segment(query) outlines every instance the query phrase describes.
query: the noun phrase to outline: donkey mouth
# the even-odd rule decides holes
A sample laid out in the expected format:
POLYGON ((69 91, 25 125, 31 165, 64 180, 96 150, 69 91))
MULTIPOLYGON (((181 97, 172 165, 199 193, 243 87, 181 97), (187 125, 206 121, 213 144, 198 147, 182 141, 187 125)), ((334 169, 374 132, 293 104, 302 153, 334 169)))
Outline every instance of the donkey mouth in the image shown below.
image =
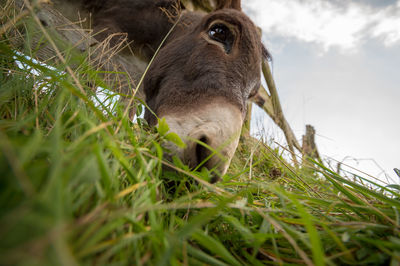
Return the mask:
POLYGON ((231 160, 237 147, 243 121, 242 114, 238 107, 224 100, 214 100, 213 102, 183 110, 166 113, 161 115, 165 119, 169 126, 171 132, 176 132, 186 144, 186 148, 182 149, 171 143, 166 144, 167 148, 171 151, 172 155, 176 155, 193 170, 199 170, 203 167, 207 168, 211 173, 211 177, 210 182, 214 183, 223 175, 226 173, 231 160))

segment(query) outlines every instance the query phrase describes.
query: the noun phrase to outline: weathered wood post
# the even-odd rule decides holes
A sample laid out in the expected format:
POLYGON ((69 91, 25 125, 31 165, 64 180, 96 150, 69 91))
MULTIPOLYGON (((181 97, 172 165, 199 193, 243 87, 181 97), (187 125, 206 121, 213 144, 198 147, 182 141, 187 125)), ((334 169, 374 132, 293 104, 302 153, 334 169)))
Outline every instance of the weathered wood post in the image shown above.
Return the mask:
POLYGON ((307 159, 310 158, 318 161, 322 161, 321 160, 315 141, 315 134, 316 132, 313 126, 309 125, 306 125, 306 132, 304 136, 303 134, 302 141, 302 165, 305 166, 308 164, 307 159))

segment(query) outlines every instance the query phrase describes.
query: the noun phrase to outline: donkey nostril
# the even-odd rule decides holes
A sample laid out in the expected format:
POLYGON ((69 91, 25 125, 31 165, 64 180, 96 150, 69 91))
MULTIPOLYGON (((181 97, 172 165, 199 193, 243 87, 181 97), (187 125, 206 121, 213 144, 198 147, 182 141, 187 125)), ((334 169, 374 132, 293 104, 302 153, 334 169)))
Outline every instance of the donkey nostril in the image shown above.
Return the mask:
POLYGON ((196 160, 198 165, 203 163, 209 156, 211 154, 210 150, 206 147, 205 148, 204 144, 210 144, 207 142, 209 142, 206 136, 203 136, 199 138, 199 141, 203 143, 197 143, 195 149, 196 156, 196 160))

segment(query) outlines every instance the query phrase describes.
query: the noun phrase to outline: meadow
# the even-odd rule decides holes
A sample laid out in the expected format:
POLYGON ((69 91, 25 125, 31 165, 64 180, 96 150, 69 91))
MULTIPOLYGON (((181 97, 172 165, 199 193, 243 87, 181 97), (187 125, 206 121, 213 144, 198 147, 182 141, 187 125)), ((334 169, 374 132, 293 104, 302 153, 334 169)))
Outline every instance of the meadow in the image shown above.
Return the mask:
MULTIPOLYGON (((0 265, 400 265, 400 185, 386 184, 346 172, 338 173, 327 164, 310 159, 301 166, 295 166, 283 154, 287 151, 283 148, 250 136, 243 136, 227 174, 217 184, 209 184, 210 174, 206 169, 191 170, 177 159, 170 163, 164 159, 163 143, 171 141, 180 146, 182 140, 170 132, 166 123, 162 123, 156 128, 150 128, 140 116, 133 123, 125 102, 110 100, 118 96, 122 98, 127 96, 113 91, 115 84, 103 79, 105 72, 92 67, 86 53, 76 53, 71 49, 60 50, 64 60, 55 60, 45 65, 35 60, 38 47, 32 47, 29 38, 39 35, 44 43, 49 41, 31 16, 22 17, 11 28, 2 17, 0 48, 0 265), (22 45, 16 46, 12 36, 13 28, 23 29, 27 41, 22 45)), ((135 97, 132 102, 138 114, 143 110, 143 103, 135 97)))

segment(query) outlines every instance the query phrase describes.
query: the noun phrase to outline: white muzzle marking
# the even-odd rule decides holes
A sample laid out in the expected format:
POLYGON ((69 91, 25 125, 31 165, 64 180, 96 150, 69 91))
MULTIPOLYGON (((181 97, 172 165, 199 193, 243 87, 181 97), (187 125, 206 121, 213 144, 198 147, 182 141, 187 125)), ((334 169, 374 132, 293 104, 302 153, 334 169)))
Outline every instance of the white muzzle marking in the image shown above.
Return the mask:
POLYGON ((224 101, 213 101, 212 103, 208 103, 197 106, 186 112, 175 112, 163 114, 160 117, 165 119, 169 126, 171 132, 176 132, 187 145, 185 149, 180 148, 170 142, 165 146, 172 151, 173 155, 177 155, 183 162, 194 168, 203 162, 202 166, 206 167, 210 170, 214 170, 218 175, 222 175, 226 173, 230 163, 238 144, 243 122, 243 117, 238 107, 224 101), (207 145, 211 149, 206 148, 207 145), (205 143, 205 145, 199 142, 205 143))

